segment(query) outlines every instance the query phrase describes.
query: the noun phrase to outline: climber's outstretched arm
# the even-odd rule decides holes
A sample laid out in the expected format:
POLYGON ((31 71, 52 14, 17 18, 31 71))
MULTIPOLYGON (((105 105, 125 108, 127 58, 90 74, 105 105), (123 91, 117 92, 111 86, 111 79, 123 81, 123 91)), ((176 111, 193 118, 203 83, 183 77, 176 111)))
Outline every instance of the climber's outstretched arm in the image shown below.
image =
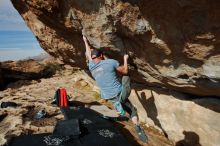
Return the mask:
POLYGON ((85 42, 86 52, 86 57, 90 60, 88 61, 92 61, 91 54, 91 49, 89 45, 86 37, 84 36, 83 35, 84 44, 85 42))

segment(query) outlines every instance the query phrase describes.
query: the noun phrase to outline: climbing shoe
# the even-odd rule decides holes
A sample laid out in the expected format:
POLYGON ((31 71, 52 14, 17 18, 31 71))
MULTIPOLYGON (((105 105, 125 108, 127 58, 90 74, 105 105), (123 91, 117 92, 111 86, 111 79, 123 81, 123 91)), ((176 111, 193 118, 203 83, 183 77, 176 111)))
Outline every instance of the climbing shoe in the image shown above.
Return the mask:
POLYGON ((134 127, 139 137, 139 139, 145 143, 149 142, 148 141, 148 138, 146 134, 145 133, 144 129, 141 127, 139 126, 141 125, 135 125, 135 127, 134 127))

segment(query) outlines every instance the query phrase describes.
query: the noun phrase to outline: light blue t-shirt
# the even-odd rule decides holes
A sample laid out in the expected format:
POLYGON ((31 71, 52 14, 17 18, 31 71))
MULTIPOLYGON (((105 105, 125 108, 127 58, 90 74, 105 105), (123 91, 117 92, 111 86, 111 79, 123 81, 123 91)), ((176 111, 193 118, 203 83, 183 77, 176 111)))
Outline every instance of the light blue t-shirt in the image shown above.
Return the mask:
POLYGON ((119 65, 118 61, 111 59, 108 59, 104 60, 99 61, 101 62, 95 63, 93 61, 89 61, 89 69, 90 71, 101 91, 101 94, 102 98, 106 99, 110 99, 113 97, 117 96, 121 91, 122 86, 118 79, 116 72, 116 69, 119 65))

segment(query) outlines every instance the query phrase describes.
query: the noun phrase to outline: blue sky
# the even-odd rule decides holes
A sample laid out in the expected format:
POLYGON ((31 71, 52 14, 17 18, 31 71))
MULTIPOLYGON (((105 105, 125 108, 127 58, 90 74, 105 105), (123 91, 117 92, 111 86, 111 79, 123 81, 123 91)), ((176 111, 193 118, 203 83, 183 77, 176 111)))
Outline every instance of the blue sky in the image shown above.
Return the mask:
POLYGON ((21 17, 18 13, 16 9, 13 6, 10 0, 0 0, 0 30, 5 30, 14 31, 12 30, 21 31, 29 31, 29 27, 28 29, 21 17))
POLYGON ((25 59, 32 56, 36 56, 45 51, 40 47, 40 46, 35 37, 28 27, 26 25, 24 21, 13 6, 10 0, 0 0, 0 61, 25 59))

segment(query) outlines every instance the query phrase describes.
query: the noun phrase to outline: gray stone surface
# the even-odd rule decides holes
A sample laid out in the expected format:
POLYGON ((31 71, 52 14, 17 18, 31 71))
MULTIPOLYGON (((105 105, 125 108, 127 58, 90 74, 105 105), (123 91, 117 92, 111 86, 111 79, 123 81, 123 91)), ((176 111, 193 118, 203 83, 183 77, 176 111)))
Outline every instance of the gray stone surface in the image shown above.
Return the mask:
POLYGON ((118 117, 118 115, 116 111, 117 110, 113 110, 104 105, 94 105, 90 106, 90 108, 99 113, 105 116, 112 117, 118 117))
POLYGON ((135 106, 138 107, 138 113, 141 120, 149 125, 157 127, 160 131, 165 133, 172 141, 176 142, 177 146, 181 146, 181 144, 193 146, 218 146, 220 143, 220 100, 217 98, 208 97, 210 98, 200 98, 162 89, 148 88, 150 89, 137 90, 133 90, 130 99, 135 106))

